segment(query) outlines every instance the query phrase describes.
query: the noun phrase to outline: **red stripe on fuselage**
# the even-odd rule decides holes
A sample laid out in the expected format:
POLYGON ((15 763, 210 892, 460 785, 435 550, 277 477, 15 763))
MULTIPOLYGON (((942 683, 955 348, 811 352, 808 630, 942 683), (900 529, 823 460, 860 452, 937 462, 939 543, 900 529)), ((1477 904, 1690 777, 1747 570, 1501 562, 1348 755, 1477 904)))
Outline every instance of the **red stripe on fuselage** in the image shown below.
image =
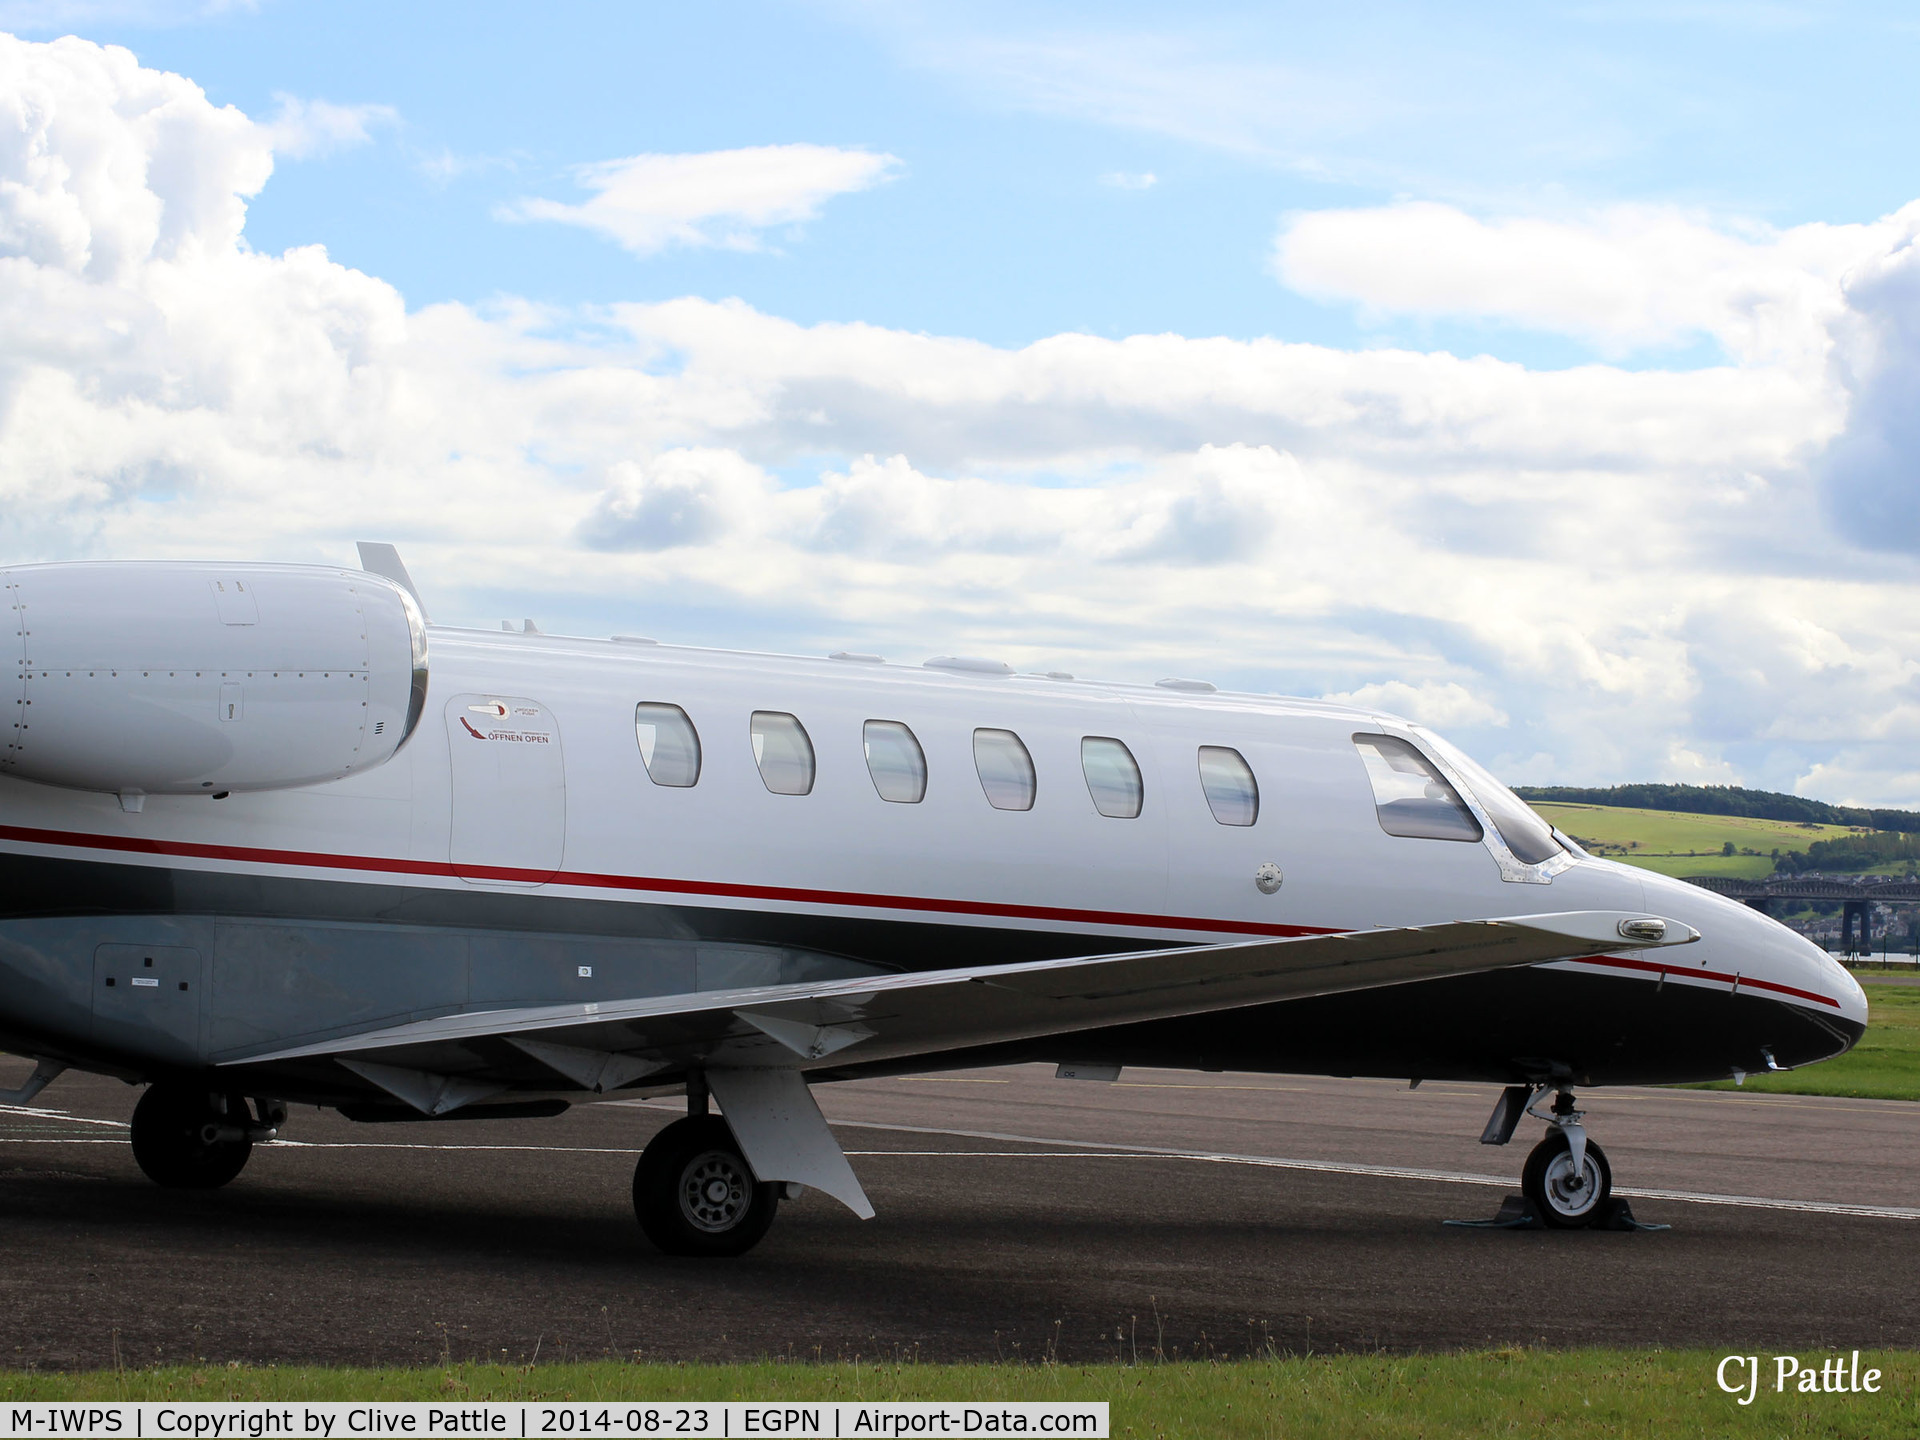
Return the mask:
POLYGON ((171 857, 526 884, 545 884, 717 898, 746 899, 995 918, 1263 936, 1287 936, 1338 933, 1335 929, 1200 917, 1185 917, 909 896, 887 895, 649 877, 482 866, 456 866, 443 862, 245 847, 0 826, 0 840, 171 857))
POLYGON ((1842 1008, 1839 1001, 1823 994, 1753 977, 1703 969, 1689 969, 1632 958, 1608 955, 1585 956, 1565 963, 1587 964, 1648 974, 1661 974, 1688 979, 1703 979, 1726 984, 1765 990, 1819 1003, 1837 1009, 1842 1008))

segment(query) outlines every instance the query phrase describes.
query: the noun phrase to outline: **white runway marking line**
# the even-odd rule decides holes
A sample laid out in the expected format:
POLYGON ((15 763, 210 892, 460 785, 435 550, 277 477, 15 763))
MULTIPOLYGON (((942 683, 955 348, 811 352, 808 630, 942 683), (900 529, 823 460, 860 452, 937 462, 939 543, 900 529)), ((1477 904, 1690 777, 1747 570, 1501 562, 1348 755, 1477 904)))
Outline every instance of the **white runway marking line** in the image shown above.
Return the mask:
MULTIPOLYGON (((1157 1147, 1094 1143, 993 1132, 963 1131, 857 1121, 831 1121, 838 1126, 1068 1148, 1054 1153, 1054 1157, 1157 1159, 1174 1159, 1323 1173, 1518 1188, 1519 1181, 1513 1177, 1345 1162, 1319 1161, 1157 1147)), ((1625 1197, 1860 1217, 1920 1220, 1920 1208, 1790 1200, 1637 1187, 1615 1186, 1612 1193, 1625 1197)), ((931 1156, 957 1155, 1048 1158, 1031 1152, 931 1151, 852 1151, 848 1154, 931 1156)))
MULTIPOLYGON (((849 1157, 1179 1160, 1355 1176, 1516 1188, 1516 1178, 1472 1173, 1169 1148, 1086 1142, 1012 1134, 840 1120, 834 1126, 1064 1148, 1012 1151, 950 1150, 848 1150, 849 1157)), ((1612 1193, 1623 1197, 1865 1218, 1920 1220, 1920 1208, 1795 1200, 1616 1185, 1612 1193)), ((340 1149, 576 1154, 638 1155, 633 1148, 599 1147, 275 1140, 257 1149, 340 1149)), ((18 1107, 0 1107, 0 1115, 15 1115, 125 1128, 123 1123, 18 1107)), ((0 1137, 0 1144, 121 1144, 118 1139, 65 1137, 33 1138, 0 1137)), ((649 1102, 611 1102, 638 1108, 661 1110, 678 1109, 649 1102)))
POLYGON ((130 1127, 124 1122, 71 1115, 66 1111, 19 1106, 0 1106, 0 1119, 14 1117, 61 1121, 67 1123, 110 1127, 124 1130, 130 1127))

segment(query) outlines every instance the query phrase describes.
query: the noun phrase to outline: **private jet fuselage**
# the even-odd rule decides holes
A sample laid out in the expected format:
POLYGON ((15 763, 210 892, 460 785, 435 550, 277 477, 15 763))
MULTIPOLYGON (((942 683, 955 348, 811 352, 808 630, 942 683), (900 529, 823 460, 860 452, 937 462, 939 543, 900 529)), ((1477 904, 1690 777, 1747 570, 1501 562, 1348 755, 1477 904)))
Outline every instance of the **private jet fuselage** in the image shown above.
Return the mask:
POLYGON ((19 661, 14 730, 0 774, 0 1044, 19 1054, 208 1096, 213 1120, 180 1122, 211 1146, 262 1137, 287 1101, 335 1105, 358 1118, 535 1113, 609 1089, 706 1097, 713 1036, 680 1031, 663 998, 743 993, 875 1003, 846 982, 1227 945, 1585 912, 1657 916, 1698 940, 1652 948, 1600 940, 1564 958, 1348 988, 1341 980, 1147 1010, 1064 1016, 1059 1030, 962 1028, 889 1051, 860 1036, 779 1052, 809 1081, 1009 1060, 1455 1079, 1540 1089, 1709 1080, 1821 1060, 1851 1046, 1867 1022, 1863 992, 1831 957, 1764 915, 1675 880, 1586 855, 1431 731, 1391 716, 1321 702, 1219 692, 1195 682, 1101 684, 961 658, 906 665, 426 626, 404 585, 357 570, 161 564, 22 566, 5 573, 19 661), (612 1070, 451 1034, 449 1017, 588 1015, 645 1001, 659 1017, 641 1042, 563 1046, 612 1070), (365 1036, 399 1036, 370 1061, 365 1036))

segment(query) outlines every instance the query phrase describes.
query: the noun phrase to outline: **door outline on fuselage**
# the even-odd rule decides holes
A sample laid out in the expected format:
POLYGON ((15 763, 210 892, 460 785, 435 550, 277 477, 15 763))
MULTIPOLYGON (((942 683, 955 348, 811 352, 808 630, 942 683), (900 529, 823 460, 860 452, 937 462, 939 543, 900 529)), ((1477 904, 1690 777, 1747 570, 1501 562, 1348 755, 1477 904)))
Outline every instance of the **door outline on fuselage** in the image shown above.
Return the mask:
POLYGON ((465 692, 450 698, 445 708, 450 778, 448 861, 455 875, 471 884, 528 887, 546 884, 563 867, 565 845, 566 811, 564 751, 557 719, 549 708, 529 697, 465 692))

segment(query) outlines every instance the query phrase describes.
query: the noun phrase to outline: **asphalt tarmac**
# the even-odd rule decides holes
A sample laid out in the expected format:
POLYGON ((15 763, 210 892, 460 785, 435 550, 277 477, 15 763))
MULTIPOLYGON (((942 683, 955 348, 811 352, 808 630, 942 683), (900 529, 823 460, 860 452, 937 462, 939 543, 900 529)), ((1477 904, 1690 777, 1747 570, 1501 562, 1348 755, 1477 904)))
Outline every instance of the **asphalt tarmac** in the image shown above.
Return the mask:
MULTIPOLYGON (((0 1109, 0 1364, 79 1369, 174 1362, 425 1364, 450 1360, 852 1358, 1107 1360, 1278 1351, 1659 1344, 1769 1353, 1920 1344, 1920 1105, 1686 1091, 1600 1090, 1582 1100, 1638 1217, 1673 1228, 1641 1233, 1497 1232, 1442 1223, 1491 1216, 1514 1183, 1537 1125, 1503 1150, 1477 1144, 1493 1087, 1130 1071, 1115 1084, 1057 1080, 1039 1066, 826 1087, 819 1093, 880 1213, 865 1223, 815 1193, 785 1205, 767 1241, 742 1260, 706 1262, 660 1257, 637 1232, 627 1198, 635 1153, 677 1110, 665 1102, 596 1103, 552 1120, 365 1126, 303 1108, 228 1189, 208 1194, 164 1192, 144 1181, 124 1141, 136 1090, 91 1076, 62 1076, 32 1108, 0 1109)), ((0 1087, 21 1084, 29 1067, 0 1060, 0 1087)))

